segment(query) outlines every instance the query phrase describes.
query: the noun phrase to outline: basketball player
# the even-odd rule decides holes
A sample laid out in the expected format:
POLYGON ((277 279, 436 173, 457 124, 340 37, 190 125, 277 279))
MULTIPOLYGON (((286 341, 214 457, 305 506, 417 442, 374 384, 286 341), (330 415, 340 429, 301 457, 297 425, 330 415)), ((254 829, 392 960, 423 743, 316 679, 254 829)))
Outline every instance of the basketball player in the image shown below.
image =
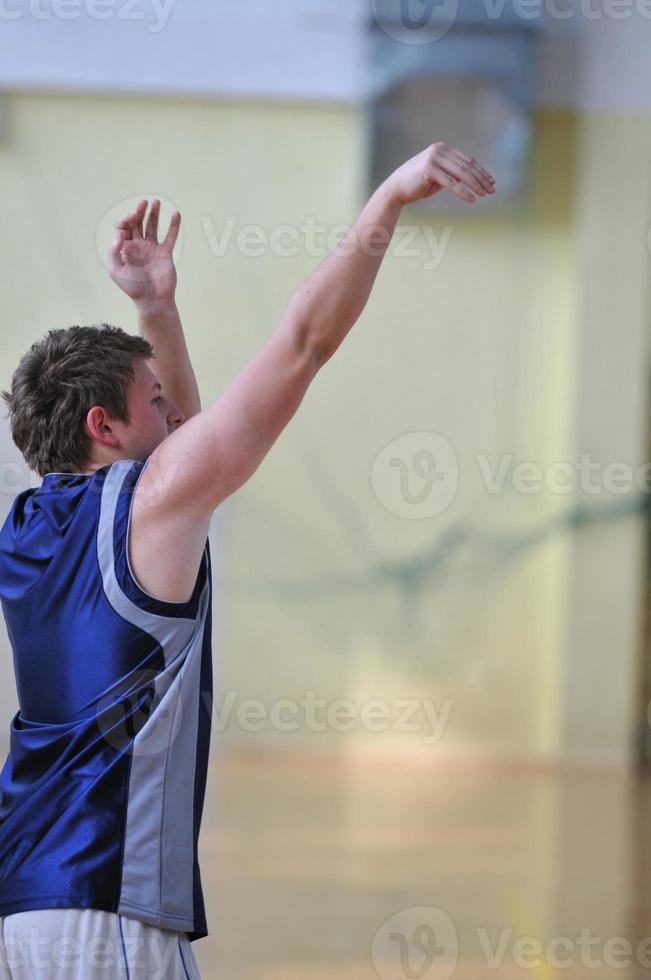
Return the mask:
POLYGON ((105 324, 52 330, 23 356, 3 397, 9 406, 12 438, 43 483, 18 494, 0 531, 0 598, 13 653, 20 709, 11 722, 10 749, 0 780, 0 979, 13 980, 164 977, 173 980, 199 977, 190 942, 208 935, 197 853, 208 760, 211 694, 211 570, 208 534, 212 512, 250 478, 298 408, 309 386, 362 313, 404 206, 447 189, 466 202, 494 193, 494 180, 473 158, 438 142, 403 164, 376 190, 341 243, 291 297, 279 323, 258 354, 215 402, 203 410, 175 302, 176 274, 172 255, 181 219, 175 212, 164 241, 158 242, 159 201, 144 201, 118 224, 108 257, 111 277, 135 303, 141 336, 105 324))

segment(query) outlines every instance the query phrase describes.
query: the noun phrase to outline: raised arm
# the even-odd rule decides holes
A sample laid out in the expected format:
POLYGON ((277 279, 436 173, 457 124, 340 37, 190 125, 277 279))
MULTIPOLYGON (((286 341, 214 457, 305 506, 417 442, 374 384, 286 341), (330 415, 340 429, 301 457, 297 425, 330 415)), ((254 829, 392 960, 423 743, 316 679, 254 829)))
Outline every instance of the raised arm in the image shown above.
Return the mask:
POLYGON ((363 311, 404 205, 430 196, 445 188, 471 204, 477 195, 493 194, 494 180, 474 160, 442 144, 434 144, 399 168, 377 189, 340 245, 292 295, 277 327, 261 350, 214 403, 170 435, 153 453, 142 478, 148 496, 166 514, 182 513, 199 518, 210 513, 253 474, 295 412, 317 372, 330 358, 363 311))
POLYGON ((112 279, 133 301, 136 308, 140 333, 152 344, 155 356, 153 370, 161 384, 163 393, 179 407, 187 420, 202 411, 197 382, 191 363, 175 298, 177 278, 173 255, 181 221, 180 212, 173 213, 168 231, 162 242, 158 243, 158 227, 161 202, 155 198, 145 222, 148 203, 143 199, 135 210, 117 222, 115 236, 107 255, 109 271, 112 279))
POLYGON ((480 196, 494 193, 494 179, 473 159, 438 142, 404 164, 376 190, 356 223, 332 254, 295 293, 290 304, 293 314, 309 324, 311 340, 317 347, 320 363, 324 363, 334 352, 364 310, 381 264, 388 248, 403 206, 434 195, 445 188, 470 204, 476 200, 469 188, 480 196))

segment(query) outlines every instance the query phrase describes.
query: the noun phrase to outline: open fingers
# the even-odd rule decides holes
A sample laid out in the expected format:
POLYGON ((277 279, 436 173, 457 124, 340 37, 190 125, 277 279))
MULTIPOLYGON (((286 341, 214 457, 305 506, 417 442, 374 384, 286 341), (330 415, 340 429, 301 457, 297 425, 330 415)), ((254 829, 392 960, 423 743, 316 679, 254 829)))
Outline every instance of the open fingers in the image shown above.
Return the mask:
POLYGON ((473 159, 458 151, 448 150, 440 158, 439 165, 444 169, 460 180, 476 193, 481 196, 494 193, 494 182, 489 174, 473 159))
POLYGON ((107 256, 109 261, 109 265, 113 267, 121 267, 123 263, 121 254, 123 246, 127 238, 128 230, 117 224, 114 239, 107 251, 107 256))
POLYGON ((131 240, 132 235, 131 232, 131 223, 132 213, 128 214, 128 215, 116 222, 116 235, 118 231, 123 232, 123 241, 131 240))
POLYGON ((144 216, 147 210, 148 203, 146 199, 143 199, 132 213, 131 218, 131 225, 132 239, 135 240, 143 238, 143 222, 144 216))
POLYGON ((495 192, 495 179, 476 159, 458 151, 452 151, 452 155, 456 157, 464 168, 478 179, 486 191, 490 193, 495 192))
POLYGON ((431 162, 450 172, 469 186, 479 195, 491 194, 495 193, 495 181, 491 174, 474 158, 444 143, 435 144, 435 152, 431 158, 431 162))
POLYGON ((177 240, 181 222, 181 214, 176 210, 171 217, 169 228, 163 243, 170 251, 172 251, 177 240))
POLYGON ((156 199, 152 202, 145 228, 145 235, 146 239, 157 243, 159 217, 160 215, 160 199, 156 199))
POLYGON ((461 180, 454 176, 441 166, 433 165, 427 170, 426 178, 436 182, 442 187, 447 189, 461 199, 470 203, 474 203, 476 199, 467 189, 461 180))
POLYGON ((124 231, 126 241, 138 238, 142 238, 142 220, 147 207, 147 200, 142 200, 137 207, 116 223, 116 228, 124 231))

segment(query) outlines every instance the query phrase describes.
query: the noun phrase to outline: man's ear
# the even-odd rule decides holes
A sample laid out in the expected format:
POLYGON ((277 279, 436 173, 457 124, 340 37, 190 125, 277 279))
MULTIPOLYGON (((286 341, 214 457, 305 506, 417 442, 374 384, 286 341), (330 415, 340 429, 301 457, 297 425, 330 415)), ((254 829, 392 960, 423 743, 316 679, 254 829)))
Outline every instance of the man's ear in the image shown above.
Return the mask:
POLYGON ((86 418, 86 423, 89 434, 91 438, 107 446, 115 447, 119 444, 119 440, 116 434, 110 417, 103 407, 99 406, 93 406, 88 412, 86 418))

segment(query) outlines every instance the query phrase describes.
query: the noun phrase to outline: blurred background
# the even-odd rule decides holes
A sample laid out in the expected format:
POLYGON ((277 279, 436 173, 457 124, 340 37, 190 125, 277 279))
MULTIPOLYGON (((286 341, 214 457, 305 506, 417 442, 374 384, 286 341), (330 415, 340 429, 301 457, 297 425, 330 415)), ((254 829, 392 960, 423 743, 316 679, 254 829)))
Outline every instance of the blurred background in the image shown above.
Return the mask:
MULTIPOLYGON (((103 261, 115 220, 144 196, 162 198, 164 219, 181 210, 178 301, 205 408, 214 400, 269 337, 294 290, 324 259, 390 170, 438 139, 475 155, 497 177, 497 195, 470 208, 443 193, 404 213, 361 320, 316 379, 294 419, 250 482, 216 511, 212 523, 214 654, 213 754, 200 848, 210 936, 192 945, 206 979, 246 980, 646 976, 651 968, 651 804, 645 768, 651 751, 647 541, 651 208, 651 6, 644 0, 198 0, 3 0, 0 10, 0 185, 2 189, 2 387, 29 346, 50 328, 109 321, 137 333, 134 310, 110 280, 103 261)), ((3 520, 16 493, 41 481, 23 462, 0 421, 0 505, 3 520)), ((0 719, 5 733, 17 706, 9 640, 0 632, 0 719)))

